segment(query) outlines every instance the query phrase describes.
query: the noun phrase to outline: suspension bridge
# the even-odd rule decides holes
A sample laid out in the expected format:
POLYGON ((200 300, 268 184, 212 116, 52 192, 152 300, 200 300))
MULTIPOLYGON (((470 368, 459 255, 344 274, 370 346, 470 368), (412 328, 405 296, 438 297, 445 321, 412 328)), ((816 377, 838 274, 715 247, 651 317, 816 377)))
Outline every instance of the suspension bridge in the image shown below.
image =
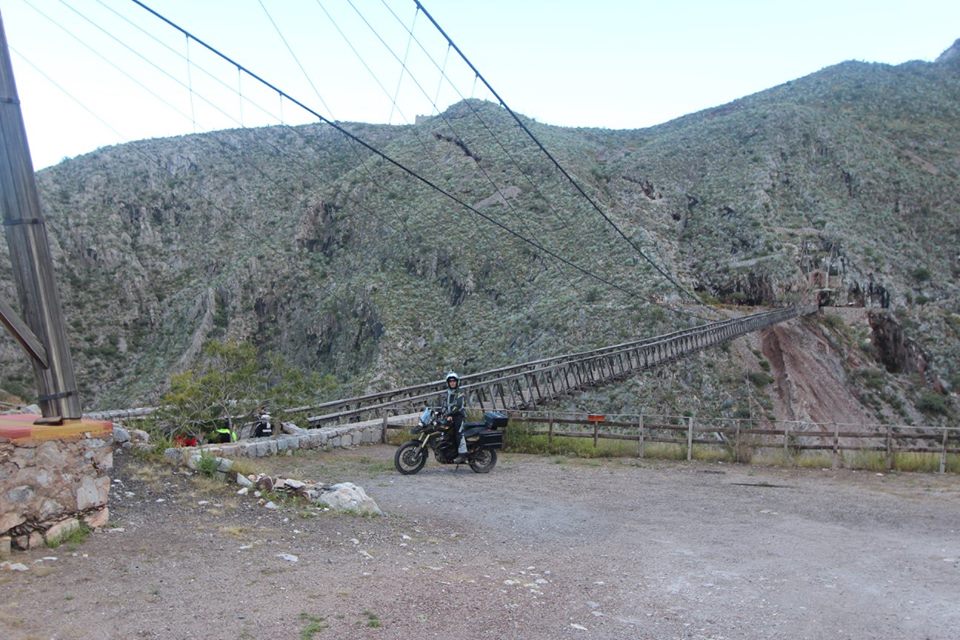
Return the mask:
MULTIPOLYGON (((692 318, 704 321, 719 314, 701 302, 664 264, 639 245, 634 233, 628 233, 560 162, 544 145, 533 130, 511 108, 419 1, 415 1, 417 15, 424 15, 446 43, 447 55, 452 51, 512 119, 517 128, 569 186, 604 229, 611 231, 615 242, 625 244, 675 290, 695 303, 686 307, 666 304, 635 288, 634 278, 628 282, 551 246, 528 231, 491 216, 433 177, 408 165, 280 87, 139 0, 131 2, 187 41, 187 67, 194 68, 188 53, 190 46, 198 47, 229 66, 238 75, 276 95, 347 138, 355 152, 359 150, 400 171, 402 175, 438 193, 457 205, 461 210, 500 230, 512 241, 527 245, 534 252, 564 269, 611 291, 656 305, 688 321, 692 318)), ((762 312, 738 318, 718 320, 664 334, 595 349, 561 355, 466 375, 462 380, 470 405, 486 409, 530 409, 583 390, 624 379, 646 369, 665 366, 683 357, 753 331, 816 312, 816 306, 796 306, 762 312)), ((443 386, 434 381, 287 410, 302 415, 311 426, 408 413, 428 402, 443 386)), ((537 185, 529 171, 523 169, 501 140, 496 141, 537 195, 552 209, 557 208, 537 185)), ((153 408, 92 413, 88 416, 103 419, 120 419, 150 414, 153 408)), ((76 396, 74 381, 67 380, 40 397, 76 396)), ((460 141, 459 133, 419 82, 414 81, 449 128, 455 141, 460 141)), ((476 168, 501 196, 501 187, 477 159, 476 168)), ((412 29, 405 27, 409 37, 407 49, 414 43, 423 48, 412 29)), ((194 97, 210 102, 188 83, 192 106, 194 97)), ((497 137, 477 111, 473 111, 489 134, 497 137)), ((442 78, 450 82, 444 67, 433 61, 442 78)), ((306 72, 290 45, 283 39, 295 61, 306 72)), ((404 61, 394 54, 404 71, 408 72, 404 61)), ((391 109, 400 110, 394 95, 391 109)), ((245 100, 238 83, 237 94, 245 100)), ((512 209, 509 198, 502 199, 512 209)), ((371 174, 371 182, 380 186, 371 174)))

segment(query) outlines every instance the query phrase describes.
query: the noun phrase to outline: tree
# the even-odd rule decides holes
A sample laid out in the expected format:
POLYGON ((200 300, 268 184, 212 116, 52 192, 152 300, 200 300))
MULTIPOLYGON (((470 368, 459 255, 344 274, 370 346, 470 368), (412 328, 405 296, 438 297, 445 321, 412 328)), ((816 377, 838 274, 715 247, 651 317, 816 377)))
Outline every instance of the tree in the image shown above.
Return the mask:
POLYGON ((271 356, 262 368, 256 350, 249 342, 229 341, 211 341, 204 345, 199 361, 194 368, 172 376, 170 389, 161 399, 161 409, 156 416, 164 431, 198 437, 221 425, 233 426, 236 419, 253 418, 261 408, 269 407, 277 421, 283 419, 285 409, 327 396, 337 388, 336 379, 330 375, 321 375, 315 372, 305 373, 291 366, 279 355, 271 356))

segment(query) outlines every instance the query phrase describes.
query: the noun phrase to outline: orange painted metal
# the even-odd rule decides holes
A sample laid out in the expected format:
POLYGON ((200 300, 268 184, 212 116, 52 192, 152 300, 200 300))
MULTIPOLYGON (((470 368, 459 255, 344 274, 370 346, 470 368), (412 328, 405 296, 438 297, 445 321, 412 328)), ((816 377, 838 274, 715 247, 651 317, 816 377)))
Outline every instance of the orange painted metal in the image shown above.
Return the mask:
POLYGON ((82 420, 64 420, 62 424, 56 425, 39 425, 34 422, 41 417, 35 414, 7 414, 0 416, 0 442, 7 441, 17 444, 53 440, 77 440, 87 438, 106 438, 112 435, 112 422, 108 421, 82 420))

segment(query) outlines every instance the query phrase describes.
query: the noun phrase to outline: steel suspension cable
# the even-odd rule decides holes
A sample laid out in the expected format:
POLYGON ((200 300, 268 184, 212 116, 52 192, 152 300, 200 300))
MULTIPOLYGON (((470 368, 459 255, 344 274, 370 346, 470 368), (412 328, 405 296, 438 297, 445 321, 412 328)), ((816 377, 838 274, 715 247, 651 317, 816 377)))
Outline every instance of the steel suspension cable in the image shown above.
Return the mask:
POLYGON ((129 0, 172 28, 178 31, 220 58, 241 70, 250 77, 273 91, 282 95, 291 102, 316 118, 367 149, 390 164, 446 197, 469 211, 501 229, 510 235, 563 263, 581 273, 629 296, 639 296, 637 292, 625 288, 576 264, 485 214, 453 194, 406 166, 330 119, 322 115, 275 85, 153 9, 140 0, 129 0))
POLYGON ((522 129, 551 161, 562 174, 621 237, 626 241, 658 272, 679 290, 689 296, 701 306, 705 306, 699 298, 677 281, 654 261, 632 240, 617 225, 584 190, 545 147, 501 97, 456 44, 431 15, 419 0, 413 0, 417 6, 467 65, 522 129))

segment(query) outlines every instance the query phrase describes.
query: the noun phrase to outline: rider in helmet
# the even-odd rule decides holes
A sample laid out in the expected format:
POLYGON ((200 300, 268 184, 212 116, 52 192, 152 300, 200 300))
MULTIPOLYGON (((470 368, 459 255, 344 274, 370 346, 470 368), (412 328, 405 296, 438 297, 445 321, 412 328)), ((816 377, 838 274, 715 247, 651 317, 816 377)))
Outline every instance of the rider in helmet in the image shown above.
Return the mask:
POLYGON ((462 426, 465 415, 465 396, 459 387, 460 379, 459 375, 452 371, 447 374, 445 379, 447 388, 443 400, 442 408, 446 423, 454 429, 453 433, 458 440, 458 455, 454 462, 458 464, 466 462, 467 447, 462 432, 462 426))

